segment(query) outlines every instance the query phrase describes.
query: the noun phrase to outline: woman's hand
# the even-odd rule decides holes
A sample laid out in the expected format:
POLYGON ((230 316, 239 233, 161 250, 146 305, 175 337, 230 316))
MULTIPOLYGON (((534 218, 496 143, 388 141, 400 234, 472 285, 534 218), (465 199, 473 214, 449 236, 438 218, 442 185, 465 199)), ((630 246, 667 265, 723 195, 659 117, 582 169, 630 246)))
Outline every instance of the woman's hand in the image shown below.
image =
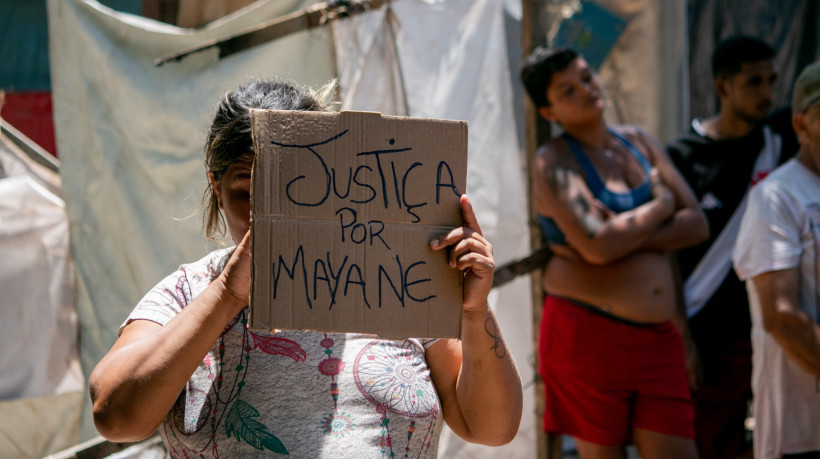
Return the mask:
POLYGON ((250 263, 250 230, 248 230, 242 240, 236 247, 230 257, 224 270, 215 282, 219 284, 223 300, 231 306, 234 315, 237 314, 248 305, 249 299, 251 272, 250 263))
POLYGON ((675 210, 675 197, 669 187, 664 183, 658 168, 652 168, 650 171, 650 182, 653 199, 663 204, 665 209, 668 209, 668 213, 671 217, 675 210))
POLYGON ((448 249, 449 265, 464 272, 461 340, 440 340, 427 350, 426 358, 431 371, 431 376, 441 401, 444 419, 453 431, 467 441, 496 446, 508 443, 517 433, 523 407, 523 393, 519 374, 487 299, 492 285, 495 264, 490 243, 483 237, 471 204, 466 195, 462 195, 460 202, 464 225, 436 238, 429 243, 434 250, 448 249))
POLYGON ((493 257, 491 244, 483 236, 469 198, 463 194, 460 200, 463 222, 462 226, 432 240, 430 244, 434 250, 450 249, 449 256, 449 265, 464 272, 464 286, 463 311, 484 311, 488 308, 487 298, 492 285, 495 263, 493 257))
POLYGON ((112 348, 96 367, 89 380, 95 424, 102 435, 113 441, 137 441, 146 438, 153 433, 171 408, 193 373, 229 323, 248 303, 250 283, 249 231, 232 254, 223 272, 205 291, 183 307, 176 316, 163 325, 147 320, 135 320, 126 325, 112 348))

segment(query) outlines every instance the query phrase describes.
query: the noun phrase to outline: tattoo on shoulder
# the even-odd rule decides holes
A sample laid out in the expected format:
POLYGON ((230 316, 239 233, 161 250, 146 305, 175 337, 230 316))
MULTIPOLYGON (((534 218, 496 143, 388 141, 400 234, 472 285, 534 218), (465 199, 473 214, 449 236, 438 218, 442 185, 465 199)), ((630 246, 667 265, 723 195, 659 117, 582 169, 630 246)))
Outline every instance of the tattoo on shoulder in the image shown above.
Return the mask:
POLYGON ((560 156, 555 156, 545 166, 543 173, 546 182, 553 194, 557 195, 568 188, 571 176, 578 176, 577 165, 572 162, 568 159, 560 156))
POLYGON ((577 163, 574 159, 563 155, 553 155, 545 166, 543 173, 546 182, 553 194, 557 196, 570 194, 575 194, 569 201, 570 210, 575 214, 585 228, 588 238, 593 239, 604 223, 595 213, 592 204, 584 195, 574 193, 570 190, 572 178, 576 178, 578 183, 584 183, 584 179, 577 163))
POLYGON ((592 205, 587 199, 579 195, 572 199, 570 204, 573 212, 580 217, 581 222, 587 233, 587 237, 590 239, 594 238, 598 231, 600 230, 602 223, 599 218, 592 214, 592 205))
POLYGON ((490 337, 494 339, 494 343, 491 347, 497 357, 500 359, 504 358, 506 355, 506 347, 503 341, 498 327, 495 321, 492 316, 488 316, 485 322, 485 331, 490 337))

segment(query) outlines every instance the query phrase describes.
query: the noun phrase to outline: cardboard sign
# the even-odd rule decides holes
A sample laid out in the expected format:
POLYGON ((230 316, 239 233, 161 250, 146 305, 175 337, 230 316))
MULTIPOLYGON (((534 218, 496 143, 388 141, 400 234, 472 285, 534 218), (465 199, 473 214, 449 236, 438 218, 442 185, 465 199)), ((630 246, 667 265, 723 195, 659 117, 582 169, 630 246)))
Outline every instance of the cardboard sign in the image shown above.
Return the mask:
POLYGON ((320 112, 255 110, 250 113, 256 154, 252 174, 252 267, 250 327, 266 329, 288 329, 377 334, 383 337, 459 337, 462 296, 462 273, 448 266, 446 250, 432 251, 428 241, 462 224, 459 199, 466 186, 467 150, 467 123, 388 116, 370 112, 320 112))

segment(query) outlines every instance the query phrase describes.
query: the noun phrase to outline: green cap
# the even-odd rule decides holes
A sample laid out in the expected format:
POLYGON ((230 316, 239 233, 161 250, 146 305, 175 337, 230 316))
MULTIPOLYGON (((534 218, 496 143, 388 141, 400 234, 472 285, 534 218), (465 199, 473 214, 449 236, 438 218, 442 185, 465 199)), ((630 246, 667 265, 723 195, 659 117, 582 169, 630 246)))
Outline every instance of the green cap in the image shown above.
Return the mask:
POLYGON ((820 103, 820 60, 804 68, 796 80, 792 97, 792 113, 798 113, 803 112, 811 106, 820 103))

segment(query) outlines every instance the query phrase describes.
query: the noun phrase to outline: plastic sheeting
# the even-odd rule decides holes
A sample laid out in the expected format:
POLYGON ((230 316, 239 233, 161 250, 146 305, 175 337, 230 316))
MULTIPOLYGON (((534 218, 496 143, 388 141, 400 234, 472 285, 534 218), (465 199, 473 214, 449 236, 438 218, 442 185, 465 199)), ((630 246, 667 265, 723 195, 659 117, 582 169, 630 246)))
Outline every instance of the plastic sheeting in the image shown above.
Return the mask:
POLYGON ((76 316, 73 303, 73 271, 68 249, 68 225, 62 201, 27 175, 21 175, 0 180, 0 253, 4 253, 0 271, 0 283, 4 286, 2 298, 4 306, 1 310, 3 331, 0 335, 0 367, 5 369, 0 377, 0 399, 32 397, 83 389, 83 384, 77 364, 76 341, 76 316))
MULTIPOLYGON (((471 197, 484 234, 493 243, 496 260, 499 264, 529 253, 529 239, 524 175, 521 169, 505 34, 503 3, 493 0, 450 0, 439 4, 410 1, 395 2, 392 7, 334 23, 333 32, 344 109, 379 111, 388 114, 428 118, 467 120, 469 124, 467 194, 471 197)), ((492 292, 491 303, 525 382, 533 379, 533 368, 530 364, 533 347, 531 292, 529 277, 523 277, 492 292)), ((534 388, 530 387, 525 393, 523 417, 518 435, 510 445, 492 449, 466 443, 445 429, 439 449, 441 457, 536 457, 534 388)))
POLYGON ((0 417, 4 422, 0 424, 0 458, 40 458, 76 444, 79 436, 84 390, 47 396, 9 400, 0 402, 0 417))
POLYGON ((85 389, 76 349, 77 319, 74 304, 74 267, 69 253, 68 222, 63 201, 55 194, 59 187, 59 176, 31 160, 4 135, 0 139, 0 253, 3 261, 0 265, 0 350, 0 401, 0 457, 39 457, 77 442, 82 393, 85 389))

